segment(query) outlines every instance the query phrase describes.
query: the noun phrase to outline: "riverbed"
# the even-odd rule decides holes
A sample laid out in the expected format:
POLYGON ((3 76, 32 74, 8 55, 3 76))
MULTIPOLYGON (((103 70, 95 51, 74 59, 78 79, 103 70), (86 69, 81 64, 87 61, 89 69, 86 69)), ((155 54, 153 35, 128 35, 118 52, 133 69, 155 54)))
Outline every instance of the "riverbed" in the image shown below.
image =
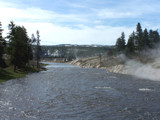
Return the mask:
POLYGON ((23 78, 10 80, 6 82, 0 83, 0 120, 160 120, 160 82, 156 81, 152 81, 145 79, 140 79, 132 76, 116 74, 105 71, 107 70, 88 68, 80 68, 75 66, 69 65, 62 63, 48 63, 47 71, 43 71, 38 73, 30 74, 23 78))

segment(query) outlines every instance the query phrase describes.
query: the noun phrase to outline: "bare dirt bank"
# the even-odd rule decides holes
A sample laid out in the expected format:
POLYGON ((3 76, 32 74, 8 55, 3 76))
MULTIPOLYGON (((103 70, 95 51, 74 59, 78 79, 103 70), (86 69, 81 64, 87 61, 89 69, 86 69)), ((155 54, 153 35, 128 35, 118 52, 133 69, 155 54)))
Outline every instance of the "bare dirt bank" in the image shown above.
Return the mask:
POLYGON ((160 58, 156 58, 154 61, 147 63, 143 63, 139 61, 133 59, 129 59, 123 55, 119 55, 119 56, 106 57, 106 56, 99 57, 99 56, 87 58, 79 59, 73 60, 75 61, 70 62, 70 64, 75 65, 82 67, 89 68, 99 68, 107 70, 107 71, 116 73, 125 74, 133 75, 138 77, 153 80, 160 81, 160 58))

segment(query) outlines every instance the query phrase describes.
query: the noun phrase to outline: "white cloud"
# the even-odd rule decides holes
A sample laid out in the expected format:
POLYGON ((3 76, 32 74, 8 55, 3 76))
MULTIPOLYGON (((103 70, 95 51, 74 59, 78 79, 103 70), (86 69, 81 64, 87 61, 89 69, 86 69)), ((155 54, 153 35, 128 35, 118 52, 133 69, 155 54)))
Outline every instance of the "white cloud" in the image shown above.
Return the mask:
POLYGON ((58 23, 69 22, 88 22, 88 21, 83 15, 71 14, 59 14, 53 11, 45 10, 40 8, 34 7, 32 7, 24 9, 16 7, 12 7, 16 5, 14 4, 2 2, 0 2, 0 12, 1 16, 4 16, 1 19, 1 21, 5 23, 7 22, 7 24, 10 20, 19 21, 17 22, 26 21, 32 21, 36 22, 47 21, 51 21, 58 24, 58 23))
POLYGON ((114 10, 104 9, 101 10, 97 10, 97 15, 101 18, 110 18, 108 19, 115 18, 122 18, 131 17, 135 17, 135 14, 134 14, 130 12, 126 12, 128 11, 124 12, 114 10))
POLYGON ((127 31, 131 29, 121 27, 108 27, 110 26, 103 27, 105 26, 88 27, 83 24, 79 24, 76 26, 80 29, 74 29, 70 27, 67 27, 61 26, 57 24, 51 23, 50 20, 54 20, 55 22, 68 21, 77 21, 80 23, 87 21, 84 17, 78 15, 70 14, 69 15, 63 14, 59 14, 52 12, 54 11, 43 10, 39 8, 31 8, 23 9, 11 7, 11 4, 7 4, 3 6, 0 5, 0 14, 3 16, 1 20, 3 25, 5 28, 4 34, 6 35, 7 31, 6 29, 8 24, 10 20, 14 20, 17 25, 23 25, 26 27, 29 34, 30 35, 38 30, 40 31, 41 39, 41 43, 44 44, 60 44, 64 43, 69 44, 102 44, 107 45, 107 44, 111 45, 115 44, 115 42, 116 38, 120 36, 121 31, 129 32, 127 31), (48 22, 43 22, 46 21, 49 20, 48 22), (5 11, 7 12, 2 12, 5 11))
POLYGON ((120 27, 102 26, 88 27, 83 24, 81 24, 75 25, 79 28, 78 29, 74 29, 76 28, 62 26, 58 24, 51 23, 50 20, 52 20, 55 22, 68 21, 72 22, 75 21, 81 23, 88 21, 84 17, 72 14, 67 15, 63 14, 59 14, 55 13, 52 11, 43 10, 39 8, 31 8, 23 9, 10 7, 7 5, 5 6, 1 6, 0 9, 0 14, 3 16, 1 20, 3 25, 5 28, 4 34, 5 36, 7 32, 6 27, 8 24, 10 20, 14 20, 17 25, 21 25, 25 26, 28 32, 29 36, 33 33, 35 33, 37 29, 38 30, 40 31, 41 39, 41 43, 44 44, 63 44, 61 43, 68 44, 99 44, 110 45, 114 45, 117 38, 118 37, 119 37, 121 32, 123 31, 127 34, 133 30, 132 28, 120 27), (43 21, 48 21, 49 22, 45 22, 43 21), (2 12, 5 11, 7 12, 2 12))
POLYGON ((126 37, 127 36, 132 32, 133 28, 120 27, 102 26, 98 26, 91 28, 92 27, 82 26, 81 29, 74 29, 66 27, 64 27, 52 24, 53 23, 20 23, 18 24, 22 24, 27 28, 29 35, 30 35, 36 31, 37 29, 40 31, 41 41, 42 39, 41 43, 46 45, 53 44, 92 44, 97 44, 110 45, 114 45, 116 41, 116 40, 120 35, 122 30, 123 31, 126 33, 126 37))
POLYGON ((93 9, 93 11, 95 11, 99 17, 104 19, 121 18, 131 18, 129 19, 135 18, 139 18, 143 17, 142 18, 147 16, 150 17, 150 14, 159 14, 160 12, 158 10, 160 6, 160 1, 154 0, 155 1, 147 0, 131 0, 133 1, 125 2, 119 1, 118 5, 113 6, 109 6, 105 8, 93 9))
MULTIPOLYGON (((9 3, 4 2, 0 2, 0 13, 2 17, 0 20, 2 23, 4 29, 5 27, 4 35, 6 35, 7 31, 7 26, 10 20, 14 20, 17 25, 23 25, 26 27, 29 34, 30 35, 38 30, 40 31, 41 39, 41 43, 44 44, 77 44, 94 44, 115 45, 116 39, 120 36, 121 32, 126 32, 126 38, 128 38, 128 35, 136 28, 128 27, 119 26, 121 27, 115 27, 104 25, 100 26, 100 24, 102 24, 101 18, 119 18, 134 17, 143 13, 142 11, 140 14, 137 14, 137 10, 134 11, 129 9, 126 13, 125 9, 119 8, 117 10, 113 9, 96 9, 98 10, 92 9, 93 11, 90 16, 86 13, 82 14, 61 14, 54 11, 44 10, 44 9, 32 7, 24 9, 17 7, 17 5, 9 3), (71 24, 65 24, 65 26, 60 23, 66 23, 64 22, 76 23, 74 26, 78 27, 78 29, 73 27, 71 24), (85 25, 87 23, 92 23, 96 24, 91 27, 89 27, 85 25)), ((75 6, 77 5, 73 4, 71 5, 77 7, 75 6)), ((80 5, 79 7, 84 7, 80 5)))

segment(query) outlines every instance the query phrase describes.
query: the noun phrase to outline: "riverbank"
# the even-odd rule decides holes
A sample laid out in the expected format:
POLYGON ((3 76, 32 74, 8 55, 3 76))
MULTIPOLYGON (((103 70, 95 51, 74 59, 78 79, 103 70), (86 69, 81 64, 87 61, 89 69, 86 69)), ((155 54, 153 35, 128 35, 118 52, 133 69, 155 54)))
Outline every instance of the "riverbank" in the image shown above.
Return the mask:
POLYGON ((103 56, 99 57, 99 56, 87 58, 79 59, 75 60, 71 62, 70 63, 70 64, 75 65, 86 68, 99 68, 107 70, 108 72, 112 72, 116 73, 123 74, 133 75, 137 77, 142 78, 159 81, 160 79, 160 64, 159 60, 160 58, 156 58, 153 60, 149 60, 141 61, 137 59, 130 59, 128 58, 124 55, 120 55, 116 56, 110 56, 112 57, 103 56))
POLYGON ((14 67, 12 66, 10 66, 0 70, 0 82, 4 82, 11 79, 21 78, 26 76, 27 74, 37 72, 46 70, 45 66, 48 64, 41 63, 40 65, 41 65, 40 69, 38 69, 35 67, 31 66, 26 68, 26 70, 23 70, 17 69, 15 73, 14 71, 14 67))

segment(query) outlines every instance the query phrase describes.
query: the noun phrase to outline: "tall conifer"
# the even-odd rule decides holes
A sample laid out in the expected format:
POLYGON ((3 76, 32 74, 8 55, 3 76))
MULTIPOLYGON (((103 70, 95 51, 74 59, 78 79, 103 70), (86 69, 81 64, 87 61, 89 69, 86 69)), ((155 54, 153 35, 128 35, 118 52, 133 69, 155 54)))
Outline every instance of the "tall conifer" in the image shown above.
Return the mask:
POLYGON ((3 58, 4 50, 5 45, 5 41, 3 37, 2 36, 2 30, 3 32, 1 21, 0 24, 0 67, 5 67, 6 66, 3 58))
POLYGON ((140 23, 137 24, 136 33, 136 39, 138 44, 137 47, 138 51, 141 51, 143 48, 143 34, 142 30, 141 25, 140 23))

